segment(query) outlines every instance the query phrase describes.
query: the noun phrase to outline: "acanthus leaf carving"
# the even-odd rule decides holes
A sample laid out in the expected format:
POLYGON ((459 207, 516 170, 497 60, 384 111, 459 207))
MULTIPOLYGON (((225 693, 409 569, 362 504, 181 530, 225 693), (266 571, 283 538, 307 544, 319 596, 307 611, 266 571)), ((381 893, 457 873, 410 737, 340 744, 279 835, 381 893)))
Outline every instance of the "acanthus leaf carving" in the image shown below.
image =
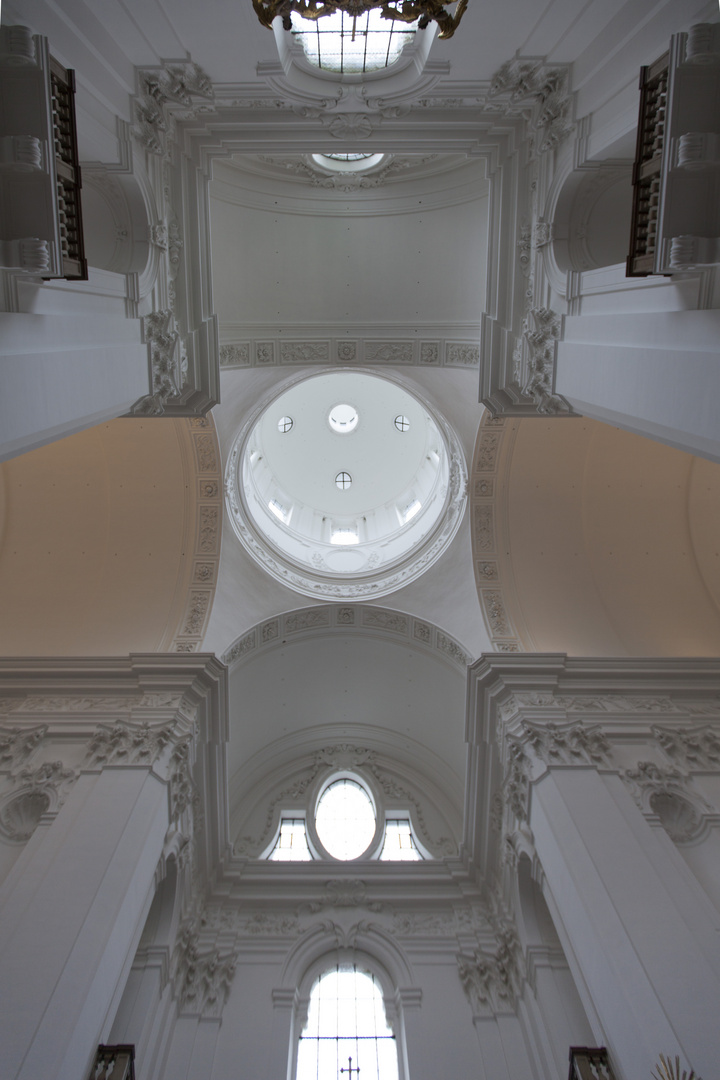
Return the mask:
POLYGON ((573 129, 572 114, 572 97, 570 93, 568 69, 563 66, 550 66, 540 62, 516 57, 503 64, 492 79, 489 97, 496 100, 502 98, 502 106, 508 115, 517 115, 517 105, 524 107, 529 125, 535 136, 533 148, 534 154, 541 154, 556 148, 573 129))
POLYGON ((133 415, 163 415, 168 400, 181 396, 188 377, 188 362, 186 345, 176 325, 173 312, 169 309, 152 312, 143 318, 143 332, 148 351, 151 375, 151 393, 139 399, 134 405, 131 411, 133 415))
POLYGON ((201 921, 196 917, 187 920, 179 930, 174 959, 174 986, 180 1014, 220 1018, 233 981, 237 960, 235 953, 222 953, 216 948, 201 951, 199 930, 201 921))
POLYGON ((471 1005, 475 1018, 514 1012, 522 981, 519 943, 515 929, 508 925, 500 928, 497 934, 497 948, 493 954, 481 949, 475 950, 471 955, 459 954, 457 960, 459 978, 471 1005))
POLYGON ((539 413, 549 415, 569 412, 569 407, 562 397, 553 392, 557 346, 562 328, 560 316, 550 309, 542 307, 537 308, 529 305, 524 317, 521 336, 516 342, 513 354, 513 380, 524 395, 533 399, 539 413))
POLYGON ((30 728, 10 728, 0 727, 0 770, 7 770, 11 772, 27 761, 41 744, 48 730, 47 725, 37 725, 30 728))
POLYGON ((547 765, 575 765, 579 764, 596 765, 609 765, 610 743, 600 727, 579 722, 569 724, 560 724, 550 721, 541 724, 523 721, 523 727, 525 734, 524 745, 529 747, 534 755, 547 765))
POLYGON ((111 725, 99 725, 88 744, 86 754, 86 767, 103 767, 109 764, 126 764, 130 765, 143 764, 150 766, 155 763, 171 740, 172 736, 172 724, 161 727, 151 727, 147 722, 140 725, 132 725, 122 721, 118 721, 111 725))
POLYGON ((171 115, 173 107, 191 108, 195 98, 212 100, 214 96, 212 84, 206 73, 194 62, 188 61, 159 68, 139 70, 138 75, 138 93, 135 100, 135 113, 136 123, 134 134, 138 141, 148 152, 161 155, 165 152, 168 132, 171 126, 171 115))
POLYGON ((653 726, 651 730, 656 740, 670 759, 680 762, 690 769, 702 770, 706 769, 715 770, 720 766, 720 735, 710 727, 682 729, 653 726))

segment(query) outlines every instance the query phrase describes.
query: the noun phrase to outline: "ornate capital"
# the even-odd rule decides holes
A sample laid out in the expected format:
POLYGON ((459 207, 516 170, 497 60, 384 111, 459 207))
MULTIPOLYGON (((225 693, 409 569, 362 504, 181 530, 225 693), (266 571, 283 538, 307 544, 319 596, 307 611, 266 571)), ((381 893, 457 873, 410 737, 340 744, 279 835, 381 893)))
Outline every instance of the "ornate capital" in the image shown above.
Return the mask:
POLYGON ((690 770, 701 771, 709 770, 714 771, 720 768, 720 733, 709 726, 682 729, 655 725, 651 729, 655 739, 670 759, 683 765, 690 770))
POLYGON ((191 918, 185 922, 179 931, 174 960, 174 977, 175 993, 180 1014, 220 1019, 235 973, 237 958, 234 953, 222 954, 218 948, 201 951, 199 941, 198 919, 191 918))
POLYGON ((472 1008, 474 1018, 491 1017, 504 1013, 514 1013, 522 980, 519 942, 514 928, 505 925, 498 933, 498 945, 494 955, 480 949, 471 955, 459 954, 457 960, 459 977, 472 1008))

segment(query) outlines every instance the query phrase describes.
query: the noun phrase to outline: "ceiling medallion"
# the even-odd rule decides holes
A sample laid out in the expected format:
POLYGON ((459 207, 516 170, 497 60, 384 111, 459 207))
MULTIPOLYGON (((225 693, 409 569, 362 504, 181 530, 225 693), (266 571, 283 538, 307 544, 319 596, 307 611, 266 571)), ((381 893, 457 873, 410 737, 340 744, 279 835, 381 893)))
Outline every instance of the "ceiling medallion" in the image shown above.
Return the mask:
POLYGON ((439 38, 448 39, 452 37, 467 7, 468 0, 459 0, 455 13, 451 15, 447 8, 453 7, 456 0, 444 3, 439 0, 397 0, 394 4, 391 0, 302 0, 253 0, 253 6, 261 24, 269 28, 277 17, 282 18, 283 27, 287 32, 292 29, 291 14, 295 13, 305 19, 314 21, 343 12, 354 20, 372 10, 380 10, 383 19, 411 23, 418 21, 418 29, 425 29, 432 20, 439 26, 439 38))
POLYGON ((453 540, 463 517, 467 495, 467 471, 458 438, 443 417, 402 378, 355 369, 294 376, 252 413, 233 441, 226 470, 226 507, 237 538, 254 559, 276 580, 305 595, 341 601, 379 598, 414 581, 437 560, 453 540), (360 419, 349 438, 328 421, 341 408, 340 421, 360 419), (293 428, 283 433, 277 419, 292 415, 293 428))

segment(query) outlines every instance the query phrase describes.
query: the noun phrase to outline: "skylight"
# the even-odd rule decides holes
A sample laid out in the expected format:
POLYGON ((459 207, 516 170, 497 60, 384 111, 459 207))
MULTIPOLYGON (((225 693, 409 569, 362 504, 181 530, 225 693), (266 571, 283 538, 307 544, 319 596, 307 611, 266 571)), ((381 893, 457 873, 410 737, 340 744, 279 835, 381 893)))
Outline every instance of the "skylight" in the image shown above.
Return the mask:
MULTIPOLYGON (((304 19, 292 12, 292 34, 301 41, 307 61, 320 69, 341 73, 363 73, 388 67, 397 60, 404 46, 413 39, 418 26, 417 21, 410 23, 383 18, 380 10, 375 9, 355 17, 340 11, 317 20, 304 19)), ((390 0, 389 8, 396 7, 390 0)))

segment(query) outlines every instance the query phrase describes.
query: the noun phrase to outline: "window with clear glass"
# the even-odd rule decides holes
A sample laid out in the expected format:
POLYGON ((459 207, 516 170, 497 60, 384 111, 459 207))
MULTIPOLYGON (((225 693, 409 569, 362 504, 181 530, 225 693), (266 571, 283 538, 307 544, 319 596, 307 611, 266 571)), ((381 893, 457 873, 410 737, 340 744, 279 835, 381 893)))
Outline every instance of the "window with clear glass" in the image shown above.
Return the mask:
POLYGON ((307 1023, 299 1039, 296 1080, 398 1080, 397 1055, 394 1036, 387 1022, 381 989, 374 975, 348 963, 327 971, 315 982, 310 994, 307 1023))
MULTIPOLYGON (((413 39, 418 27, 418 21, 408 23, 401 20, 383 18, 379 8, 356 16, 340 11, 316 20, 305 19, 292 12, 292 33, 301 43, 307 60, 318 68, 340 73, 363 73, 388 67, 397 60, 404 46, 413 39)), ((390 10, 397 5, 391 0, 386 8, 390 10)))
POLYGON ((384 843, 380 856, 380 860, 395 861, 417 861, 423 858, 416 845, 413 837, 409 820, 405 819, 391 819, 386 822, 384 843))
POLYGON ((345 860, 357 858, 365 852, 374 838, 376 825, 375 809, 367 791, 359 782, 349 778, 341 778, 330 784, 323 793, 318 803, 315 824, 318 836, 326 851, 335 858, 345 860))
POLYGON ((277 841, 268 858, 273 861, 310 861, 312 857, 307 841, 305 822, 303 818, 289 818, 281 820, 280 830, 277 841))

